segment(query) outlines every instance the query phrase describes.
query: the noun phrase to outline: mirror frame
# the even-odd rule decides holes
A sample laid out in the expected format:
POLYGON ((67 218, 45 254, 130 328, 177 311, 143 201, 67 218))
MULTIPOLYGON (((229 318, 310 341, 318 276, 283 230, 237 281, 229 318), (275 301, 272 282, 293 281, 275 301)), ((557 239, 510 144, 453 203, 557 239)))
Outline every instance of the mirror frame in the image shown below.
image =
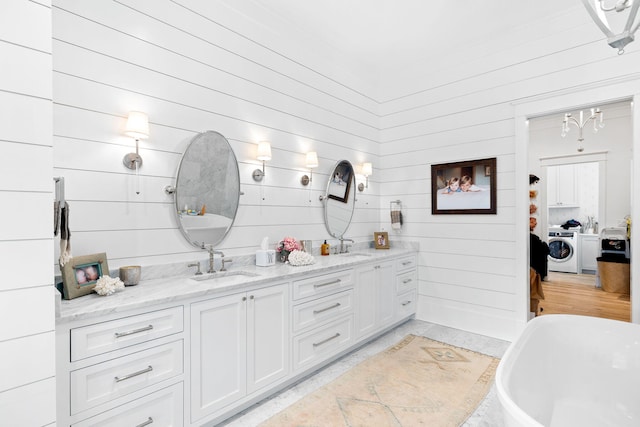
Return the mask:
POLYGON ((324 196, 321 196, 324 204, 324 219, 325 227, 329 234, 331 236, 339 239, 344 237, 350 226, 354 215, 356 199, 356 183, 355 170, 352 164, 347 160, 338 160, 333 167, 329 176, 324 196), (352 203, 352 207, 347 226, 343 232, 339 234, 331 230, 329 226, 328 209, 328 202, 339 203, 352 203), (348 183, 345 197, 341 197, 330 194, 330 187, 332 180, 332 178, 339 166, 346 163, 351 168, 351 176, 348 183), (352 200, 348 199, 352 196, 352 200), (342 201, 346 199, 346 202, 342 201))
POLYGON ((241 193, 240 188, 240 179, 239 166, 234 151, 226 137, 217 131, 208 130, 203 132, 198 133, 192 137, 184 151, 180 160, 176 174, 176 182, 173 193, 174 197, 174 210, 179 229, 184 237, 191 245, 204 250, 206 246, 215 246, 224 240, 230 231, 235 221, 240 203, 239 202, 241 193), (180 172, 187 152, 194 142, 207 134, 211 134, 221 138, 225 141, 229 148, 230 155, 236 167, 236 176, 238 185, 237 190, 237 196, 235 208, 231 221, 224 233, 216 242, 198 242, 191 238, 182 223, 180 216, 180 207, 178 203, 178 194, 180 186, 180 172))

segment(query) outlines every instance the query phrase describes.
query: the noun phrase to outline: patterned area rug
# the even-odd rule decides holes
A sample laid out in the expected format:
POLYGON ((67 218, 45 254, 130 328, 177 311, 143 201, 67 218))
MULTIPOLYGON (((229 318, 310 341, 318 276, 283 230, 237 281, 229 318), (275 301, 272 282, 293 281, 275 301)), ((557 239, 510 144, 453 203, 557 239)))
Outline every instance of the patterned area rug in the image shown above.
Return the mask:
POLYGON ((418 336, 410 335, 397 344, 363 362, 330 383, 322 387, 261 424, 262 427, 280 426, 347 426, 351 427, 360 426, 459 426, 469 417, 490 389, 499 359, 418 336))

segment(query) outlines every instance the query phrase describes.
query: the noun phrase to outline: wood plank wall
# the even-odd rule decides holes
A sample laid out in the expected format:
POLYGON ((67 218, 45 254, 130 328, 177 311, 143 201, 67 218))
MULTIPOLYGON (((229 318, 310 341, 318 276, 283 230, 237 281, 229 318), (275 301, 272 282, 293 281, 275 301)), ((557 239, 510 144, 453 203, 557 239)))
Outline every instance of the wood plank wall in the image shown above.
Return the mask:
POLYGON ((52 191, 52 159, 51 42, 51 9, 49 1, 5 0, 0 7, 0 153, 0 197, 2 201, 0 212, 0 255, 3 277, 0 283, 0 391, 0 420, 3 425, 55 425, 55 348, 54 335, 55 325, 53 276, 52 191))
MULTIPOLYGON (((175 221, 173 199, 162 191, 166 185, 174 184, 178 162, 191 137, 203 130, 217 130, 229 140, 239 162, 242 195, 236 220, 228 237, 217 247, 228 255, 252 253, 266 235, 274 245, 285 236, 314 240, 316 247, 327 237, 319 195, 323 193, 332 166, 342 158, 356 165, 365 161, 378 162, 378 103, 366 96, 346 58, 333 58, 334 52, 310 48, 303 37, 279 32, 266 11, 256 20, 218 1, 82 1, 56 0, 53 8, 54 174, 66 176, 74 255, 107 252, 110 268, 130 264, 147 265, 187 261, 204 257, 204 252, 185 243, 175 221), (129 110, 147 111, 150 119, 150 139, 139 142, 144 164, 141 170, 141 195, 134 194, 135 174, 122 166, 122 157, 133 149, 133 141, 122 134, 129 110), (261 164, 255 160, 257 141, 268 140, 272 145, 273 159, 266 164, 266 178, 261 184, 253 181, 250 173, 261 164), (301 176, 308 173, 304 166, 306 151, 317 151, 320 162, 310 187, 300 185, 301 176)), ((369 241, 378 224, 376 177, 370 179, 369 191, 359 194, 355 216, 347 237, 369 241)))
MULTIPOLYGON (((525 320, 523 284, 516 282, 516 253, 526 254, 526 242, 519 242, 515 227, 517 215, 527 215, 526 206, 516 206, 515 179, 529 172, 515 169, 515 140, 514 105, 532 97, 615 78, 635 73, 640 65, 638 46, 629 46, 622 57, 608 45, 581 6, 569 13, 524 27, 496 40, 494 45, 479 45, 471 40, 468 49, 454 51, 450 57, 436 60, 412 71, 413 78, 390 80, 381 95, 381 132, 380 205, 383 209, 391 199, 403 199, 406 224, 399 238, 420 242, 419 273, 420 283, 418 317, 433 322, 511 340, 516 332, 514 325, 525 320), (431 215, 430 165, 488 157, 497 157, 497 215, 431 215)), ((381 224, 389 223, 388 214, 381 208, 381 224)))

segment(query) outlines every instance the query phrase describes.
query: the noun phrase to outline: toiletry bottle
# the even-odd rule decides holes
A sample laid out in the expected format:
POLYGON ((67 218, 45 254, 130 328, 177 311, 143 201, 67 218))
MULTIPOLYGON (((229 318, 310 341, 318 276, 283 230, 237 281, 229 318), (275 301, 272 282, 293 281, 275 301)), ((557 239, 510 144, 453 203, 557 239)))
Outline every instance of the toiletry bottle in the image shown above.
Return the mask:
POLYGON ((330 254, 330 246, 327 242, 326 239, 323 244, 321 246, 321 255, 325 256, 330 254))

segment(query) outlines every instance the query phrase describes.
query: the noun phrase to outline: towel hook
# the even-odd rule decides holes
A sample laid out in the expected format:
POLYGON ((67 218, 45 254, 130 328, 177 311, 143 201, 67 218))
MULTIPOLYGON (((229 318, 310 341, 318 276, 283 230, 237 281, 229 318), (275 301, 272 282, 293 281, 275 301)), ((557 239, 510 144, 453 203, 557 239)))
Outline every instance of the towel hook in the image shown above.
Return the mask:
POLYGON ((65 202, 65 190, 64 177, 54 177, 55 185, 55 200, 59 202, 63 206, 65 202))

